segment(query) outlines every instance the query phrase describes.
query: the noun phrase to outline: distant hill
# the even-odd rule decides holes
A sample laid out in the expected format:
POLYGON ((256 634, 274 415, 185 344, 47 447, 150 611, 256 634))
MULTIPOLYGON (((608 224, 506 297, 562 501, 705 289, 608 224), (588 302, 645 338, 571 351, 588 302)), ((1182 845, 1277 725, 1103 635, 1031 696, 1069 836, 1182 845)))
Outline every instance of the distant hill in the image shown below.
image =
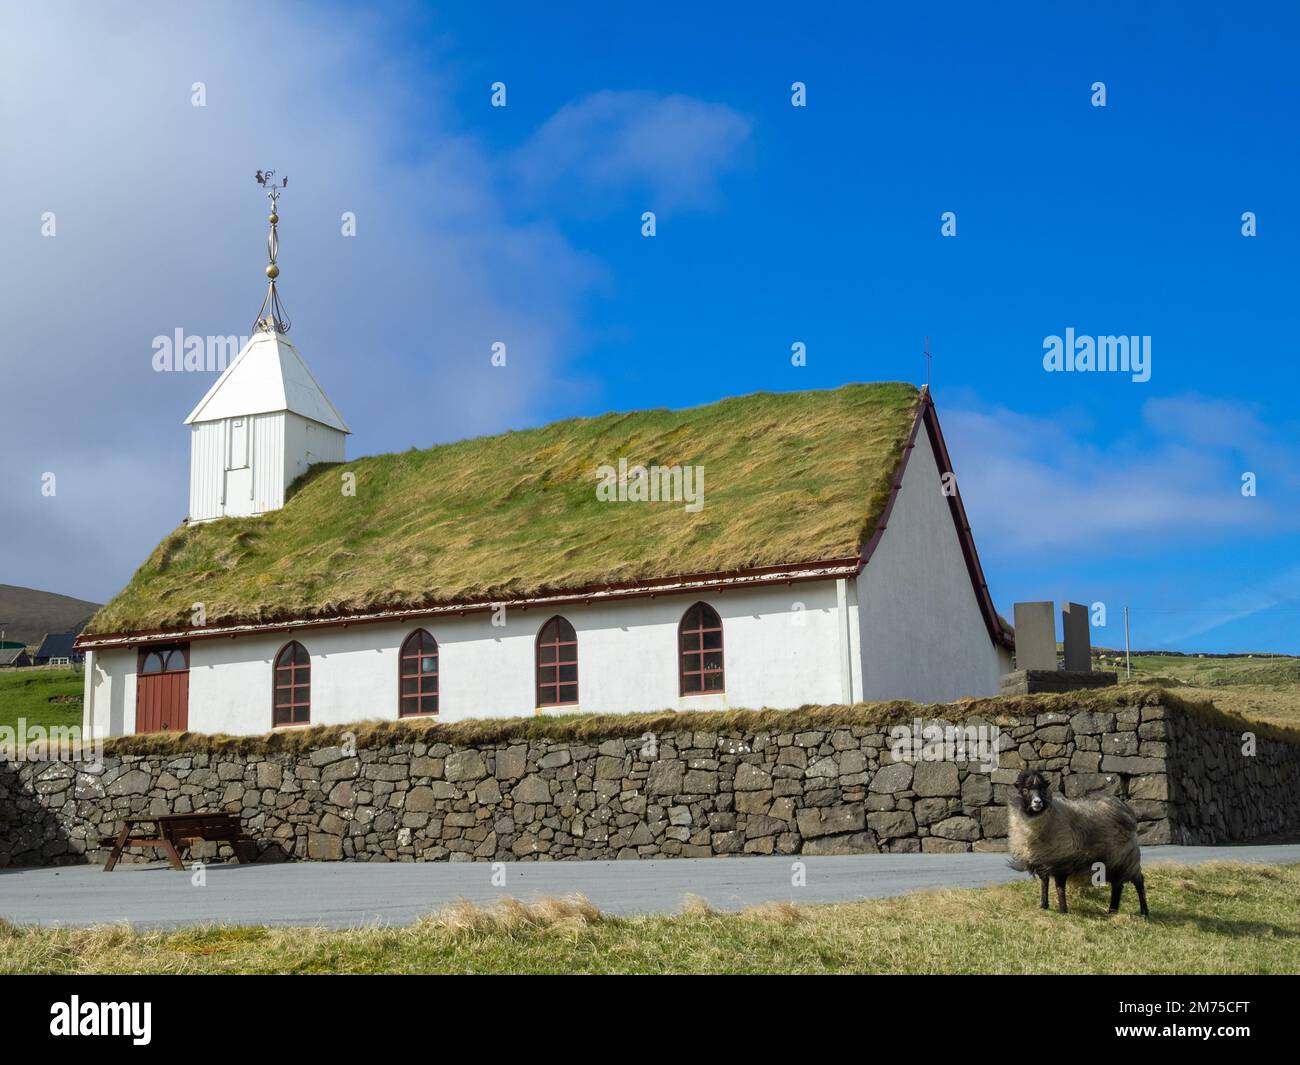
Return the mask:
POLYGON ((79 630, 98 608, 99 604, 52 593, 22 587, 0 584, 0 629, 4 630, 6 641, 22 641, 30 646, 39 642, 45 634, 79 630))

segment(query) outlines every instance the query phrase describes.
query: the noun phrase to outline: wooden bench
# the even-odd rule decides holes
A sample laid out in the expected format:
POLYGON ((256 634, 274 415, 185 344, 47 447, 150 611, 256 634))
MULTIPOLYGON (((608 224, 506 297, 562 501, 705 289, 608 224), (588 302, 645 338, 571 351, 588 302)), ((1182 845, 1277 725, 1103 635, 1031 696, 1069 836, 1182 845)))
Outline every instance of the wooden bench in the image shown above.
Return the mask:
POLYGON ((238 815, 222 812, 184 813, 125 819, 117 836, 101 837, 101 845, 112 848, 104 872, 112 872, 125 848, 153 848, 162 850, 175 870, 185 870, 182 855, 187 856, 192 845, 202 842, 225 842, 231 844, 237 862, 253 862, 257 853, 256 840, 245 833, 238 815), (135 834, 143 826, 153 826, 151 834, 135 834))

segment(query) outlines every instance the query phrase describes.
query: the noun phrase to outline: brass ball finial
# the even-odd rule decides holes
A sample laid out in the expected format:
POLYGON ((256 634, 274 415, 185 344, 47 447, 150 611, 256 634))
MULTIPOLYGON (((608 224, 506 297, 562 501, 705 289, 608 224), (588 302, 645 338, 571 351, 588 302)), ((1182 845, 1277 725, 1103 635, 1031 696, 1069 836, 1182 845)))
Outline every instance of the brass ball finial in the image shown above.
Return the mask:
POLYGON ((266 268, 266 275, 273 280, 277 278, 280 272, 278 266, 272 262, 266 268))
POLYGON ((268 218, 268 221, 273 225, 277 224, 279 219, 277 213, 273 212, 268 218))

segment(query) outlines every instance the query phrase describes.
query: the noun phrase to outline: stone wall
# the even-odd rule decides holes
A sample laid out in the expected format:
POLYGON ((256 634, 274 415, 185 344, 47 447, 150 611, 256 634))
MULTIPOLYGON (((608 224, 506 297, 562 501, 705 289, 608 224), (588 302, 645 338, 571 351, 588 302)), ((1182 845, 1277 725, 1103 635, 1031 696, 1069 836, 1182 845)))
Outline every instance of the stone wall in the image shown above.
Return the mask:
MULTIPOLYGON (((1051 697, 1057 709, 1029 713, 1042 700, 989 700, 990 717, 963 717, 961 726, 999 726, 998 768, 957 760, 894 761, 888 724, 870 720, 879 707, 657 718, 671 727, 633 736, 613 717, 606 740, 540 736, 529 721, 518 726, 521 735, 472 745, 440 741, 458 728, 385 735, 348 744, 243 753, 197 742, 189 752, 108 753, 101 766, 33 761, 0 763, 0 867, 104 860, 100 842, 125 816, 220 809, 239 813, 261 847, 262 859, 444 860, 587 859, 755 854, 970 851, 1005 849, 1005 787, 1024 766, 1047 771, 1069 798, 1108 791, 1126 799, 1138 815, 1142 842, 1220 842, 1300 830, 1300 744, 1261 737, 1255 757, 1242 758, 1240 730, 1190 715, 1166 697, 1129 694, 1071 707, 1068 697, 1051 697)), ((197 859, 215 855, 209 847, 195 850, 197 859)))

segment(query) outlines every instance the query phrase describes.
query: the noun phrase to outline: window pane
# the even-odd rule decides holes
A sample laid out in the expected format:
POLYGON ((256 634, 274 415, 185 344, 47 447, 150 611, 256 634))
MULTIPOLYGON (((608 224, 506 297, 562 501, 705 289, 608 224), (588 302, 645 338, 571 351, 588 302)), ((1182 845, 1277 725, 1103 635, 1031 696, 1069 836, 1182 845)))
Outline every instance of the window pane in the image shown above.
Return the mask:
POLYGON ((707 652, 703 655, 703 664, 705 669, 710 670, 721 670, 722 666, 722 653, 719 651, 707 652))
POLYGON ((560 694, 559 701, 565 703, 578 701, 578 688, 576 684, 567 684, 560 687, 560 694))
POLYGON ((420 660, 421 671, 427 674, 433 674, 437 672, 437 658, 432 656, 426 656, 420 660))
POLYGON ((721 648, 722 644, 722 634, 719 629, 718 631, 707 631, 703 633, 703 647, 712 649, 715 648, 721 648))
POLYGON ((577 664, 570 665, 561 665, 559 668, 559 679, 562 681, 577 681, 577 664))
POLYGON ((723 690, 723 675, 720 671, 715 673, 708 673, 703 676, 703 690, 710 691, 719 691, 723 690))

